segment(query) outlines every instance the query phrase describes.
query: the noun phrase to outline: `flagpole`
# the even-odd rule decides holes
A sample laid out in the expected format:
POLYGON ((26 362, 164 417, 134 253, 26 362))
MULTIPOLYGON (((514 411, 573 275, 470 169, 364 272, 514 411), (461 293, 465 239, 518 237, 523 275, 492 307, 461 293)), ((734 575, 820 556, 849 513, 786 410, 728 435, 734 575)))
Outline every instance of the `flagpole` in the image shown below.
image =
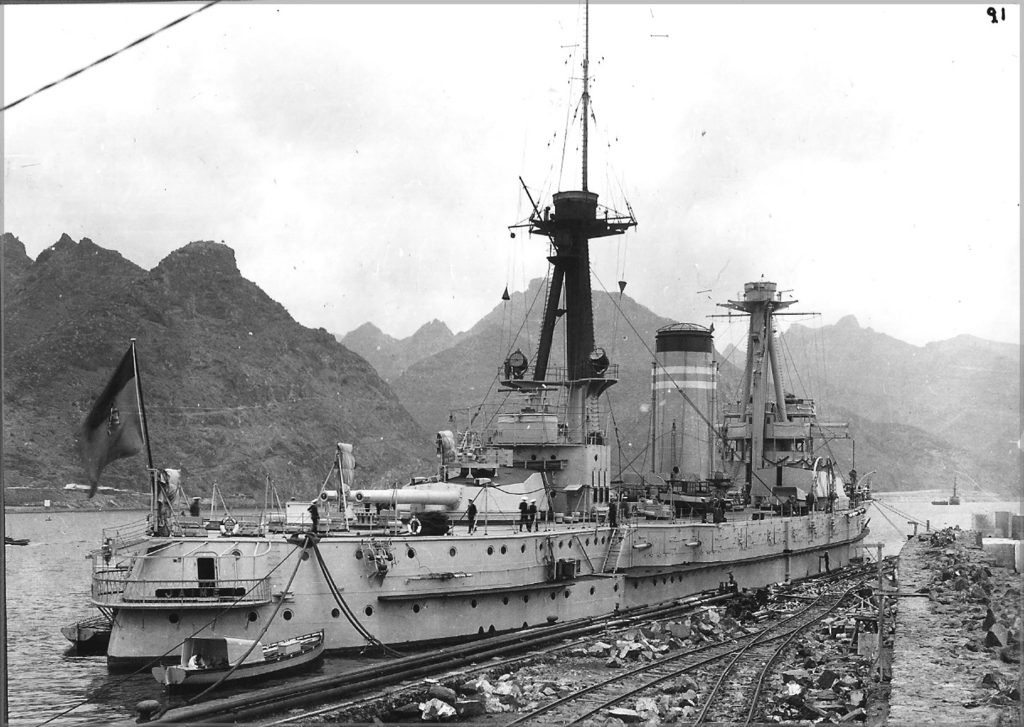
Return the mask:
POLYGON ((131 337, 130 342, 135 379, 137 398, 144 442, 145 442, 148 461, 148 468, 153 471, 154 467, 148 432, 148 426, 145 413, 144 401, 141 380, 141 376, 138 364, 136 350, 136 339, 131 337))
POLYGON ((136 345, 137 338, 132 337, 130 341, 134 378, 136 390, 136 397, 143 438, 146 448, 148 466, 147 471, 150 477, 151 496, 150 521, 155 534, 158 529, 158 493, 157 478, 152 455, 148 431, 148 424, 146 419, 141 379, 137 358, 136 345))

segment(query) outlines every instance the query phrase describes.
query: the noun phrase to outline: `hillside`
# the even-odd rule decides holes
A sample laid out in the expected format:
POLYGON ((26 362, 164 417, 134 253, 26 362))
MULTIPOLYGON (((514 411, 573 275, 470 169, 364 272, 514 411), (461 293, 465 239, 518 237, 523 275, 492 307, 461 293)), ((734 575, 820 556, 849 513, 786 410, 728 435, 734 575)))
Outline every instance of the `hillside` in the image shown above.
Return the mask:
POLYGON ((800 372, 800 382, 789 379, 797 390, 803 384, 832 406, 873 423, 873 430, 893 433, 882 447, 896 462, 923 462, 924 450, 902 440, 895 432, 920 430, 942 446, 935 465, 916 474, 917 487, 952 487, 953 473, 959 471, 988 489, 1012 490, 1019 485, 1019 454, 1017 443, 1020 420, 1020 354, 1017 346, 963 336, 918 347, 860 326, 852 315, 817 330, 795 324, 783 336, 788 361, 800 372))
MULTIPOLYGON (((136 337, 154 464, 185 469, 187 490, 208 496, 214 481, 227 491, 257 494, 260 501, 269 474, 282 496, 315 494, 331 463, 335 442, 346 441, 355 444, 359 482, 370 483, 385 476, 401 477, 432 465, 432 443, 401 405, 393 392, 364 359, 341 345, 325 330, 310 330, 296 323, 284 308, 239 274, 232 249, 214 242, 193 242, 172 253, 150 272, 85 238, 78 244, 66 235, 32 261, 19 241, 8 233, 3 238, 5 260, 4 463, 8 502, 27 501, 44 490, 49 498, 66 483, 83 479, 73 446, 76 426, 106 382, 132 337, 136 337)), ((144 454, 110 464, 100 484, 135 490, 146 490, 144 454)))

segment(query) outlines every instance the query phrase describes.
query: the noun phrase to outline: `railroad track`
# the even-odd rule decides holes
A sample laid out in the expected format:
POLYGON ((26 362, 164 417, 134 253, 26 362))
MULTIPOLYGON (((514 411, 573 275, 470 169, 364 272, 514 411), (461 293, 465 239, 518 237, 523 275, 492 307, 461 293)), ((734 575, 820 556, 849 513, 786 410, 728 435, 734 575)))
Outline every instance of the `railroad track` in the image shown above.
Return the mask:
MULTIPOLYGON (((589 618, 492 637, 456 646, 399 658, 344 674, 312 678, 301 684, 266 689, 255 693, 173 709, 161 715, 157 721, 164 724, 230 722, 266 722, 270 716, 295 709, 312 710, 321 713, 339 709, 338 700, 351 698, 368 691, 375 691, 411 680, 449 672, 461 666, 487 661, 490 667, 497 662, 487 660, 501 659, 500 663, 509 663, 529 657, 508 658, 513 654, 536 651, 559 642, 558 650, 584 642, 587 637, 609 629, 627 629, 640 622, 687 613, 700 607, 732 598, 736 594, 730 592, 721 594, 706 594, 661 605, 645 607, 600 618, 589 618)), ((296 721, 313 715, 306 710, 296 721)), ((280 724, 295 720, 283 719, 271 723, 280 724)))
MULTIPOLYGON (((343 674, 312 678, 302 684, 266 689, 259 692, 170 710, 157 720, 164 724, 229 722, 248 722, 266 724, 286 724, 337 711, 369 700, 352 701, 360 695, 431 676, 451 673, 474 664, 473 671, 489 670, 535 658, 538 652, 560 651, 581 643, 599 632, 626 630, 642 622, 689 613, 703 606, 727 600, 736 594, 729 593, 707 593, 681 600, 598 618, 583 619, 474 641, 457 646, 390 660, 381 664, 343 674), (293 710, 302 710, 302 714, 273 718, 293 710)), ((858 573, 867 567, 859 567, 805 579, 807 583, 824 583, 858 573)), ((707 648, 712 648, 729 642, 720 642, 707 648)))
POLYGON ((862 581, 841 591, 824 593, 804 608, 759 634, 732 654, 711 690, 703 696, 701 709, 694 721, 695 726, 711 722, 729 721, 748 726, 754 720, 762 690, 775 665, 795 638, 836 610, 849 595, 863 586, 862 581), (777 632, 781 626, 784 631, 773 636, 769 632, 777 632), (731 691, 726 695, 727 678, 731 691))
MULTIPOLYGON (((705 667, 713 667, 725 662, 715 688, 702 700, 705 706, 698 716, 695 724, 703 724, 710 713, 709 707, 715 703, 723 705, 721 689, 728 675, 735 672, 745 655, 757 663, 756 688, 746 712, 748 725, 753 717, 763 683, 768 677, 771 667, 796 636, 838 608, 847 595, 864 585, 859 579, 853 586, 823 593, 782 620, 760 631, 669 656, 615 675, 543 705, 506 723, 504 727, 526 724, 547 725, 570 725, 580 723, 631 698, 636 697, 705 667), (767 656, 759 656, 762 650, 767 650, 767 656)), ((817 584, 829 584, 860 576, 870 569, 866 566, 816 579, 817 584)), ((720 720, 732 723, 738 710, 732 706, 724 705, 728 713, 720 720)))

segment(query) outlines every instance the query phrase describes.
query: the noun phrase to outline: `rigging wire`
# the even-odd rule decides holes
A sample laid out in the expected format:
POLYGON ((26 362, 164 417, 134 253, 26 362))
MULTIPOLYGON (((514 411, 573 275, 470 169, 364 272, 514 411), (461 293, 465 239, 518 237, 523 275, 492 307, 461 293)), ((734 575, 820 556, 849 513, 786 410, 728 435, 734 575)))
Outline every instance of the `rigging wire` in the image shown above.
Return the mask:
MULTIPOLYGON (((198 694, 187 700, 186 704, 192 704, 227 680, 260 644, 260 639, 266 634, 285 601, 282 597, 275 606, 260 634, 253 641, 249 648, 228 671, 215 682, 198 694)), ((282 592, 287 594, 303 561, 302 557, 311 544, 315 547, 315 541, 312 536, 307 536, 304 540, 300 555, 296 561, 295 567, 282 592)))
MULTIPOLYGON (((665 375, 676 391, 708 427, 710 432, 713 432, 716 439, 726 444, 725 435, 717 430, 713 423, 683 390, 681 386, 675 380, 671 373, 664 371, 665 375)), ((640 342, 651 356, 652 360, 657 361, 657 356, 633 325, 629 318, 622 315, 640 342)), ((591 273, 611 301, 615 304, 614 298, 592 268, 591 273)), ((751 476, 770 491, 772 490, 765 481, 751 467, 751 476)), ((771 496, 781 505, 781 499, 772 492, 771 496)))
POLYGON ((221 2, 223 0, 212 0, 206 4, 135 40, 120 49, 106 55, 72 72, 61 78, 49 83, 30 93, 0 108, 0 113, 4 112, 35 96, 59 85, 77 76, 85 71, 97 66, 138 45, 152 38, 162 32, 221 2))

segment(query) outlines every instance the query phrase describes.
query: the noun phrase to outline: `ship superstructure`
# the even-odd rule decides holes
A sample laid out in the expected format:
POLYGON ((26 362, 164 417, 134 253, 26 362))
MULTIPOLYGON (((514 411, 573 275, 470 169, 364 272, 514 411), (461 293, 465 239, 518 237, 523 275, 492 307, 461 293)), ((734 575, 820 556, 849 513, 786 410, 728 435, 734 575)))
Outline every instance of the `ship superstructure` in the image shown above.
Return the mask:
POLYGON ((731 465, 732 476, 742 483, 746 500, 757 506, 805 508, 817 501, 830 507, 843 488, 843 481, 831 452, 822 453, 834 439, 848 438, 846 423, 819 423, 814 399, 797 397, 785 391, 775 318, 797 301, 783 300, 776 283, 762 280, 745 284, 743 298, 718 304, 749 317, 745 364, 739 400, 726 408, 720 433, 726 450, 727 467, 731 465))

